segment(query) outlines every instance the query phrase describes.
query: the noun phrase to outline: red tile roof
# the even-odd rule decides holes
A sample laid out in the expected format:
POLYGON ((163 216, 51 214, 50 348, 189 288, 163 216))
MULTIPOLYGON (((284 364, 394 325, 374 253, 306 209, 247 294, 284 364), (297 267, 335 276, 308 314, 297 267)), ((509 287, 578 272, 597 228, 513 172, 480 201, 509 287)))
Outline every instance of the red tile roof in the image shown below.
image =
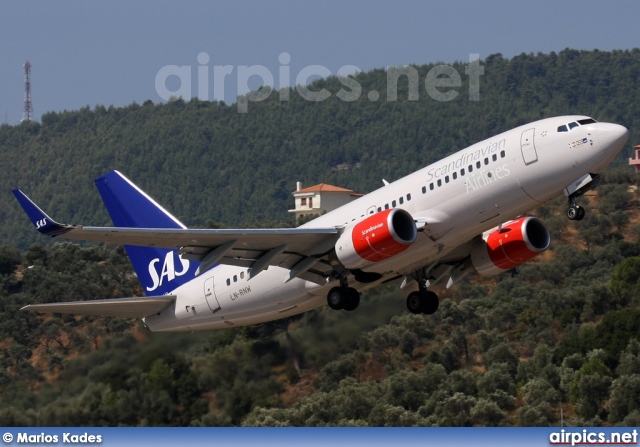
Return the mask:
POLYGON ((302 189, 298 191, 294 191, 294 194, 300 193, 321 192, 336 192, 353 193, 353 191, 351 190, 335 186, 323 183, 317 185, 302 189))

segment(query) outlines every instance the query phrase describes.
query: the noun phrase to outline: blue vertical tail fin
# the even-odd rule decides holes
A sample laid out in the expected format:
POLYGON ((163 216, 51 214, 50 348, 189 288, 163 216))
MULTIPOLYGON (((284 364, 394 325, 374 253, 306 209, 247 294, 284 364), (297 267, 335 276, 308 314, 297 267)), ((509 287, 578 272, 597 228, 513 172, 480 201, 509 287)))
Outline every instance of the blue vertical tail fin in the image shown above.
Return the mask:
MULTIPOLYGON (((100 177, 95 180, 96 185, 113 222, 116 227, 144 228, 186 228, 184 225, 121 173, 114 170, 100 177)), ((125 248, 146 294, 161 295, 168 294, 178 287, 194 278, 199 263, 180 258, 177 254, 177 250, 149 247, 144 247, 125 245, 125 248)))

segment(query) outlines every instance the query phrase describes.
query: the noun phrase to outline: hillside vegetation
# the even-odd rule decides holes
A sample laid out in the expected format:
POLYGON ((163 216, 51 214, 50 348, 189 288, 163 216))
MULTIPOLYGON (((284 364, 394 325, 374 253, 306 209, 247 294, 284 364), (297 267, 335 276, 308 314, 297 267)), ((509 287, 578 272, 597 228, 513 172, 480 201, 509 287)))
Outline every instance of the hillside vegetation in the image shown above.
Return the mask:
POLYGON ((570 223, 564 216, 564 199, 536 211, 549 225, 554 238, 551 252, 493 280, 474 278, 453 288, 434 316, 412 315, 405 310, 403 293, 394 285, 366 294, 359 309, 351 314, 322 308, 291 319, 250 327, 199 333, 165 334, 149 333, 139 322, 120 319, 41 315, 17 310, 27 303, 125 296, 141 292, 122 250, 62 243, 47 247, 35 245, 23 253, 5 246, 0 249, 0 425, 391 425, 543 425, 559 425, 562 413, 565 425, 640 424, 640 416, 640 211, 637 194, 628 192, 629 175, 614 171, 590 203, 586 220, 570 223), (15 275, 14 270, 21 263, 32 266, 15 275))
POLYGON ((540 118, 564 114, 586 114, 598 120, 620 123, 633 130, 631 141, 640 141, 640 126, 635 126, 637 101, 640 96, 640 50, 610 52, 565 50, 557 54, 523 54, 510 60, 494 54, 481 62, 485 74, 480 76, 479 101, 470 101, 468 81, 463 63, 453 64, 463 80, 456 99, 438 102, 425 93, 424 80, 434 65, 418 66, 420 100, 409 100, 407 77, 400 77, 397 101, 386 101, 386 72, 381 69, 355 76, 364 93, 356 102, 341 101, 335 94, 345 87, 335 77, 315 82, 311 89, 326 88, 333 96, 321 102, 308 101, 292 91, 288 102, 281 102, 275 92, 266 101, 249 103, 248 113, 239 113, 235 105, 193 100, 154 105, 151 101, 123 108, 105 107, 42 115, 42 123, 24 123, 18 126, 0 126, 0 192, 0 242, 25 249, 35 240, 26 218, 9 190, 19 187, 55 218, 62 222, 95 225, 111 224, 92 181, 111 169, 119 169, 189 226, 205 227, 214 222, 229 227, 287 224, 296 180, 309 186, 323 181, 365 193, 382 186, 382 179, 393 181, 444 156, 497 133, 540 118), (366 93, 373 89, 381 93, 379 101, 368 101, 366 93))
MULTIPOLYGON (((284 105, 275 99, 249 105, 248 114, 238 114, 234 106, 196 101, 46 114, 42 123, 0 127, 0 159, 6 173, 6 193, 0 194, 4 244, 0 248, 0 425, 176 425, 342 425, 406 426, 411 425, 559 425, 562 417, 565 425, 640 425, 640 201, 630 167, 607 171, 604 184, 582 201, 588 215, 580 222, 567 221, 565 198, 534 210, 550 227, 553 247, 543 256, 491 280, 472 277, 451 289, 434 316, 408 314, 396 283, 364 295, 360 309, 350 313, 319 309, 294 318, 257 326, 200 333, 155 334, 133 320, 32 314, 18 309, 28 303, 128 296, 142 293, 122 248, 50 242, 34 232, 7 189, 18 184, 56 218, 75 223, 109 224, 90 181, 107 169, 119 168, 189 225, 269 225, 286 219, 295 180, 332 183, 365 192, 455 150, 495 133, 534 119, 563 113, 580 113, 626 125, 637 136, 634 122, 640 65, 640 51, 586 52, 567 50, 555 55, 524 55, 508 60, 496 55, 486 58, 478 103, 463 97, 444 103, 431 100, 384 102, 326 100, 317 104, 294 98, 284 105)), ((365 91, 374 85, 383 92, 384 70, 357 75, 365 91)), ((337 92, 335 78, 317 83, 337 92)))

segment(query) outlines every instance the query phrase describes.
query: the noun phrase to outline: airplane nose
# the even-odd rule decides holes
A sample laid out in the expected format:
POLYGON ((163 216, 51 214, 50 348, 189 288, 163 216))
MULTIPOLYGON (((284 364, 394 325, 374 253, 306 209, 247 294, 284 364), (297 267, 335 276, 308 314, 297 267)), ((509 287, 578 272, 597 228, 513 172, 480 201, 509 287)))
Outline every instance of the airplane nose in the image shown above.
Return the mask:
POLYGON ((621 125, 609 123, 601 123, 606 124, 598 128, 598 138, 606 151, 613 150, 617 152, 624 146, 630 135, 629 129, 621 125))

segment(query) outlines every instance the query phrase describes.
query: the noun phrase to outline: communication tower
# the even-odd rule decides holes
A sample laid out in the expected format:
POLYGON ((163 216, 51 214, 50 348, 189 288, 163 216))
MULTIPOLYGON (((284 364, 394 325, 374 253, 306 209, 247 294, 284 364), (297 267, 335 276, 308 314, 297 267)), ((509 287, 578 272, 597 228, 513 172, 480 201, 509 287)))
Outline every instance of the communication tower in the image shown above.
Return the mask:
POLYGON ((22 121, 26 121, 31 122, 33 114, 31 96, 31 79, 30 81, 31 65, 28 59, 24 65, 25 83, 25 87, 24 108, 22 121))

